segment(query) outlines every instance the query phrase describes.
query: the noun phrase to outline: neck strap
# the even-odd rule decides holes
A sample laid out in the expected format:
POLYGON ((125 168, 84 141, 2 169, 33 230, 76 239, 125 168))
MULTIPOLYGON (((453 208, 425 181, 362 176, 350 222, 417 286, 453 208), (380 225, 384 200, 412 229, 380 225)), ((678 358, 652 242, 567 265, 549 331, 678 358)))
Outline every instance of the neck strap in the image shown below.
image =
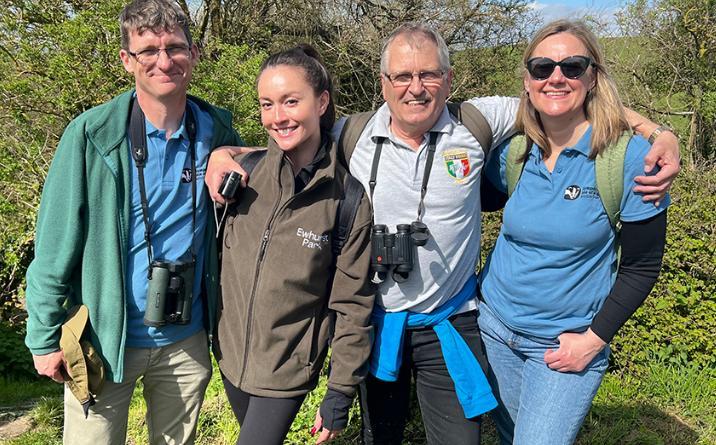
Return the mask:
MULTIPOLYGON (((152 225, 149 215, 149 206, 147 198, 144 174, 144 169, 146 165, 148 154, 146 139, 146 123, 144 114, 135 97, 133 102, 129 126, 129 134, 131 146, 131 153, 138 172, 139 186, 142 213, 145 229, 144 238, 146 242, 149 268, 148 269, 149 278, 151 278, 151 266, 153 259, 153 251, 151 241, 151 231, 152 225)), ((189 138, 189 149, 191 160, 192 221, 192 231, 191 250, 192 262, 196 261, 196 254, 194 250, 193 238, 196 226, 196 197, 197 193, 196 176, 196 154, 195 149, 196 125, 191 108, 187 102, 185 113, 185 124, 189 138)))
MULTIPOLYGON (((418 211, 417 221, 422 222, 422 218, 425 210, 424 201, 427 191, 427 187, 433 162, 438 134, 437 132, 430 132, 429 137, 428 150, 421 189, 421 194, 418 211)), ((386 138, 382 137, 378 137, 376 148, 374 154, 371 170, 369 183, 371 203, 373 200, 373 196, 377 181, 377 172, 383 144, 386 138)))

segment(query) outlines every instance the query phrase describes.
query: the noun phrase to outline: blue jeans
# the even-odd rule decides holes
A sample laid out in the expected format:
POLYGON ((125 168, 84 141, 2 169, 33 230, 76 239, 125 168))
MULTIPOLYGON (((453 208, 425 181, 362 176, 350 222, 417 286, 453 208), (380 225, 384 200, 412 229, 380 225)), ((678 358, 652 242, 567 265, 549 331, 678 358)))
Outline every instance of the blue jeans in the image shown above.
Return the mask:
POLYGON ((547 349, 556 350, 559 346, 557 339, 547 339, 520 334, 505 326, 483 301, 480 305, 478 322, 490 368, 488 378, 499 403, 498 408, 491 413, 496 423, 502 445, 569 445, 573 443, 596 394, 608 365, 609 347, 600 352, 581 373, 565 373, 552 370, 545 363, 543 357, 547 349))

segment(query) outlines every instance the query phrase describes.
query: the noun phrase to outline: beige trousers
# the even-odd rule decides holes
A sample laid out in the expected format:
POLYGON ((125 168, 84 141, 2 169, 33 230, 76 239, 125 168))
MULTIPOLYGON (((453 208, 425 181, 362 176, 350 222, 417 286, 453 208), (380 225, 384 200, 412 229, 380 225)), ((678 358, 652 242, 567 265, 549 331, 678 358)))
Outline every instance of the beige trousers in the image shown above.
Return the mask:
POLYGON ((125 353, 123 383, 106 382, 94 405, 90 409, 86 420, 81 405, 65 385, 64 400, 64 425, 63 444, 68 445, 124 445, 126 440, 128 413, 132 396, 137 380, 141 378, 143 383, 143 395, 147 405, 146 421, 150 445, 169 444, 194 444, 199 411, 212 373, 206 333, 203 331, 174 344, 157 348, 126 348, 125 353))

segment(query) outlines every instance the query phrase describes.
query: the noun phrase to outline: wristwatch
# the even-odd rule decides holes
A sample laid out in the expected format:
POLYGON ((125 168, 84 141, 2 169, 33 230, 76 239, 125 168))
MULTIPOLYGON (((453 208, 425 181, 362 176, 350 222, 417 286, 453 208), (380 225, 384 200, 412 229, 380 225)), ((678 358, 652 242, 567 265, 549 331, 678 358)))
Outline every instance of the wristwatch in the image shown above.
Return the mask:
POLYGON ((655 140, 662 132, 666 131, 670 131, 672 130, 668 127, 661 125, 657 127, 657 128, 653 130, 648 139, 649 144, 653 144, 655 140))

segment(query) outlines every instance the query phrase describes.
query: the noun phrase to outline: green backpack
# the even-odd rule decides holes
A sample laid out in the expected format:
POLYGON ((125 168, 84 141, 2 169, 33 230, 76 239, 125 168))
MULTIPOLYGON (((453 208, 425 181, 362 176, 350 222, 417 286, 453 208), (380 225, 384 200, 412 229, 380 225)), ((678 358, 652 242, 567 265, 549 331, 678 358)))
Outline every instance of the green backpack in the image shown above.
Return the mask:
MULTIPOLYGON (((624 132, 616 143, 610 146, 594 159, 596 184, 600 198, 616 236, 617 261, 619 261, 621 250, 620 236, 621 226, 620 216, 621 210, 621 202, 624 189, 624 161, 628 144, 632 136, 632 132, 624 132)), ((526 139, 524 135, 518 134, 513 137, 509 145, 506 158, 506 180, 508 198, 513 193, 521 176, 525 164, 519 160, 525 155, 526 139)))

